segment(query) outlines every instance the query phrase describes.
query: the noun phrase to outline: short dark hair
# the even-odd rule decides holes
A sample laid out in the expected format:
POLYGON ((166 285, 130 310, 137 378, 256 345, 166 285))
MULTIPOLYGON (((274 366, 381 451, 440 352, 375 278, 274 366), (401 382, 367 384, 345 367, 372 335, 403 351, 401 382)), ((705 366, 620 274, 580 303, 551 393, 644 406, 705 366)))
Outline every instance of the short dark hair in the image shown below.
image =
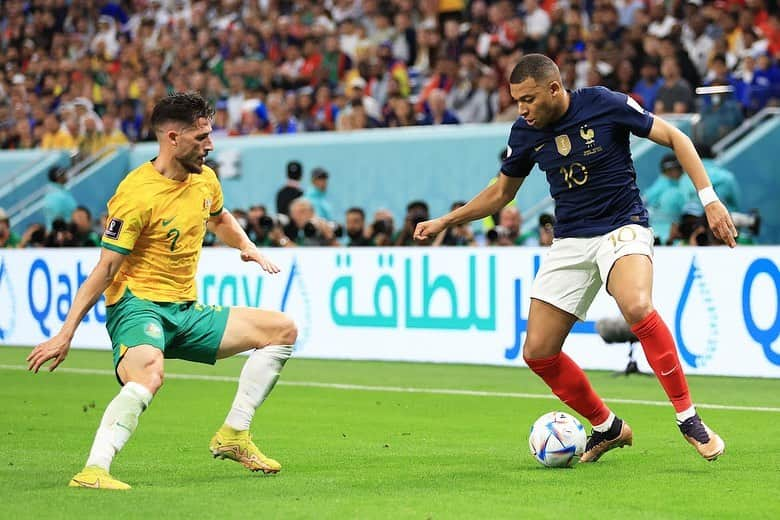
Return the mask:
POLYGON ((427 213, 429 210, 428 204, 422 200, 413 200, 406 205, 407 212, 410 212, 414 210, 422 210, 427 213))
POLYGON ((365 214, 364 210, 360 207, 350 207, 346 212, 347 214, 352 213, 356 213, 360 214, 361 218, 365 221, 365 214))
POLYGON ((86 214, 87 218, 91 221, 92 217, 91 211, 85 206, 81 205, 80 205, 76 207, 75 211, 82 211, 86 214))
POLYGON ((515 84, 521 83, 528 78, 531 78, 538 82, 551 77, 556 78, 560 78, 560 72, 555 62, 545 55, 539 54, 529 54, 522 57, 512 71, 510 77, 510 83, 515 84))
POLYGON ((165 97, 158 101, 153 110, 150 121, 152 128, 155 132, 159 130, 159 127, 165 123, 172 122, 182 123, 189 126, 194 125, 199 118, 211 119, 214 115, 214 108, 199 94, 195 92, 176 92, 165 97))

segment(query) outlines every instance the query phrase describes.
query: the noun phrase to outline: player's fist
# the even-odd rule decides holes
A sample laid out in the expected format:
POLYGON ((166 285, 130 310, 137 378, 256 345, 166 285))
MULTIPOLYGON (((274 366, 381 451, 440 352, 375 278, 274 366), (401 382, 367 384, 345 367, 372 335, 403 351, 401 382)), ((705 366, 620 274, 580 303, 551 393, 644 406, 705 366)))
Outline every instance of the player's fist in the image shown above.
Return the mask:
POLYGON ((431 240, 446 228, 446 226, 440 218, 421 222, 416 226, 413 237, 416 241, 424 243, 431 240))
POLYGON ((720 201, 713 201, 705 207, 708 223, 715 237, 732 248, 736 246, 735 239, 738 235, 736 228, 728 211, 720 201))

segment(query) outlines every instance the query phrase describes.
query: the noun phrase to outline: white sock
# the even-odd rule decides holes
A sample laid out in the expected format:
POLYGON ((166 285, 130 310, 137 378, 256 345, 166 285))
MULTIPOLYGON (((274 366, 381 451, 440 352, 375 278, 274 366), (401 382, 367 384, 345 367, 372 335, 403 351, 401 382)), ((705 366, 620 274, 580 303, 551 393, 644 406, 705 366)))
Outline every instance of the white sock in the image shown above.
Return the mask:
POLYGON ((602 433, 608 431, 612 424, 615 418, 615 414, 611 410, 608 418, 604 422, 597 425, 593 425, 594 430, 602 433))
POLYGON ((257 349, 250 355, 243 368, 239 380, 237 394, 225 421, 225 424, 238 431, 248 430, 256 410, 263 402, 273 388, 284 365, 291 355, 294 348, 290 345, 272 345, 261 349, 257 349))
POLYGON ((695 407, 693 405, 687 409, 681 412, 676 412, 676 417, 678 424, 682 424, 686 420, 694 416, 696 413, 695 407))
POLYGON ((123 386, 118 395, 110 402, 105 411, 95 437, 86 465, 91 466, 97 466, 109 471, 111 463, 114 457, 123 447, 137 427, 139 416, 149 405, 154 395, 145 387, 138 383, 130 382, 123 386))

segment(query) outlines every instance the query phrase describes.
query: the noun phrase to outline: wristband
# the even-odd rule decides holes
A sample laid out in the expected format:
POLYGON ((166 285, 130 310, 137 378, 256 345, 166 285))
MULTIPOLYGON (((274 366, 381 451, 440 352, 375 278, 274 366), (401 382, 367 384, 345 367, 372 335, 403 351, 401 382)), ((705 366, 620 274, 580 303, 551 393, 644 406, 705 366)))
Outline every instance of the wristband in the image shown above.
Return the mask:
POLYGON ((712 186, 708 186, 698 191, 698 195, 700 200, 703 207, 705 207, 711 203, 719 201, 718 197, 712 186))

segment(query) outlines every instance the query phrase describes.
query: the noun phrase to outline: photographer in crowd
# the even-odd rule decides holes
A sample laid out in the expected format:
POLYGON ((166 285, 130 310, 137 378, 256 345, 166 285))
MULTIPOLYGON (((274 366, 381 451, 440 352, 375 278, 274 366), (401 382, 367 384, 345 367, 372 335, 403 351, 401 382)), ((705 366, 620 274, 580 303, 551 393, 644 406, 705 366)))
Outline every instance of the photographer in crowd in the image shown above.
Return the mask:
POLYGON ((407 211, 403 226, 393 241, 393 245, 400 246, 407 246, 420 245, 413 240, 414 231, 418 223, 429 220, 429 209, 427 203, 421 200, 417 200, 410 202, 407 206, 407 211))
POLYGON ((298 246, 339 246, 338 238, 343 235, 343 227, 339 224, 325 220, 316 215, 311 202, 303 196, 292 201, 290 205, 290 221, 284 228, 285 235, 298 246))

